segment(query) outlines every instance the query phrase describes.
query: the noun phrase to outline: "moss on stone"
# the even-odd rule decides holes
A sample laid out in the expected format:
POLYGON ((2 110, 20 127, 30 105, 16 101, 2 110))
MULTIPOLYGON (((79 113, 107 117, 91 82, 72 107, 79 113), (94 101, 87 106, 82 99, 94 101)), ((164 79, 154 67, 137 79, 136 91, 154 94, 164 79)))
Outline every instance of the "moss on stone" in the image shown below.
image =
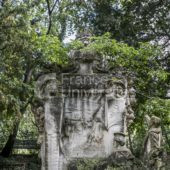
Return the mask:
POLYGON ((109 159, 78 159, 71 162, 70 161, 69 168, 67 169, 72 170, 133 170, 143 170, 144 168, 144 166, 142 166, 141 162, 137 160, 135 160, 120 162, 112 161, 112 160, 108 158, 109 159))

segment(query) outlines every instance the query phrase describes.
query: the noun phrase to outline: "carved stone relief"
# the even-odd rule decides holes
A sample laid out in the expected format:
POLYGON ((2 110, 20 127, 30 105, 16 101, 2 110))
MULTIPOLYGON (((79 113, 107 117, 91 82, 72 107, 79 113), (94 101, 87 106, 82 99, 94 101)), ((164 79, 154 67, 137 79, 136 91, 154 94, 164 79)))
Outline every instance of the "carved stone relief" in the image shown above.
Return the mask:
POLYGON ((124 77, 117 77, 110 74, 95 72, 94 65, 96 54, 89 52, 85 53, 85 52, 76 51, 71 53, 77 64, 77 72, 71 73, 64 73, 59 76, 54 73, 41 76, 37 82, 37 96, 44 104, 44 133, 43 144, 44 144, 42 160, 43 163, 42 170, 65 170, 70 161, 74 160, 76 158, 106 158, 115 152, 120 151, 127 155, 132 155, 126 147, 126 136, 127 126, 131 123, 134 118, 134 115, 131 106, 134 101, 132 101, 134 90, 128 86, 128 80, 124 77))

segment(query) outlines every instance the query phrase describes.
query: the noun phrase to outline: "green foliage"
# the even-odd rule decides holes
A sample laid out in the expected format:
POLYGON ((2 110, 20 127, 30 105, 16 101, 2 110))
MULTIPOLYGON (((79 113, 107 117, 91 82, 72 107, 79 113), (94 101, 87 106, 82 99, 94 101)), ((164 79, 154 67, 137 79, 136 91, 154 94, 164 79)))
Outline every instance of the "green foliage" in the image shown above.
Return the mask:
POLYGON ((100 57, 109 61, 109 67, 113 70, 116 68, 122 68, 126 73, 128 77, 128 74, 134 77, 137 90, 147 94, 159 96, 163 95, 163 89, 161 90, 162 89, 157 90, 159 85, 167 81, 169 74, 162 66, 160 62, 155 59, 157 57, 161 55, 162 55, 160 48, 157 47, 149 44, 150 43, 140 43, 140 47, 136 48, 129 46, 125 43, 121 42, 117 42, 116 40, 112 39, 109 33, 107 33, 102 36, 94 37, 90 38, 89 43, 89 45, 85 46, 84 47, 82 43, 81 42, 77 41, 74 42, 70 45, 72 49, 78 49, 81 51, 93 51, 97 53, 99 58, 100 57), (151 89, 152 87, 152 91, 151 93, 151 89))
POLYGON ((136 155, 140 155, 140 154, 142 151, 141 145, 142 146, 144 141, 143 140, 145 137, 148 128, 145 121, 145 115, 149 115, 150 117, 154 115, 159 117, 161 120, 162 125, 163 135, 165 139, 165 143, 164 147, 169 151, 169 141, 170 135, 169 131, 170 123, 170 100, 164 99, 156 98, 152 97, 154 98, 149 98, 142 104, 143 103, 139 103, 137 108, 136 111, 137 115, 135 121, 131 127, 130 126, 130 131, 133 137, 133 147, 136 155))
POLYGON ((9 137, 11 130, 12 132, 13 126, 13 125, 15 117, 9 116, 11 117, 7 116, 2 116, 1 114, 0 129, 0 136, 1 140, 0 141, 0 150, 2 149, 5 143, 8 138, 8 135, 9 137))
MULTIPOLYGON (((43 24, 39 22, 32 24, 33 20, 38 17, 44 14, 45 11, 41 11, 45 1, 33 2, 35 1, 23 1, 17 2, 10 0, 3 2, 0 11, 0 76, 0 118, 2 141, 7 140, 7 137, 12 130, 13 125, 17 122, 19 122, 25 112, 29 110, 29 106, 34 96, 34 83, 37 73, 43 71, 45 66, 51 64, 59 65, 63 65, 67 64, 67 54, 61 43, 57 37, 52 35, 46 35, 44 32, 43 24)), ((22 128, 26 127, 23 124, 22 128)))
POLYGON ((0 90, 2 98, 3 96, 2 105, 4 102, 8 103, 15 103, 18 101, 17 105, 22 105, 27 103, 26 98, 29 99, 31 94, 33 93, 32 82, 30 80, 35 74, 36 76, 36 71, 42 70, 45 64, 54 63, 59 65, 63 65, 67 63, 67 58, 66 51, 56 36, 50 35, 46 35, 42 31, 41 36, 36 30, 38 26, 32 25, 30 21, 33 17, 39 15, 35 12, 37 7, 33 5, 40 5, 39 3, 35 4, 31 2, 12 3, 12 1, 7 1, 2 8, 0 12, 0 17, 1 21, 0 26, 1 39, 0 46, 0 54, 1 58, 0 67, 0 90), (24 95, 20 94, 24 91, 24 95), (11 102, 8 100, 12 100, 11 102), (32 5, 32 7, 29 6, 32 5))
POLYGON ((170 125, 170 100, 168 100, 157 98, 150 98, 152 99, 148 99, 144 105, 143 104, 143 108, 146 115, 147 114, 151 116, 151 115, 155 115, 161 118, 163 122, 164 126, 165 124, 170 125))
MULTIPOLYGON (((119 1, 115 0, 103 1, 104 0, 77 1, 63 0, 55 6, 53 11, 48 17, 48 6, 46 1, 18 1, 8 0, 1 3, 0 10, 0 103, 0 137, 3 144, 12 130, 12 128, 15 122, 20 121, 22 117, 25 121, 24 113, 30 112, 29 107, 34 96, 34 83, 37 73, 45 71, 52 65, 59 68, 66 66, 69 62, 67 54, 70 50, 75 49, 82 51, 91 51, 97 53, 99 58, 103 59, 108 61, 108 66, 113 73, 116 69, 121 69, 127 77, 133 77, 138 101, 135 110, 136 118, 130 129, 133 135, 134 148, 139 151, 145 132, 145 127, 143 123, 145 114, 156 115, 160 117, 165 128, 165 130, 169 130, 169 101, 163 99, 169 80, 169 54, 165 50, 168 45, 169 35, 169 9, 170 7, 168 2, 155 1, 123 0, 119 1), (80 33, 89 28, 93 35, 103 35, 89 38, 90 43, 85 47, 82 42, 77 40, 71 43, 66 49, 61 42, 67 34, 74 32, 80 33), (168 40, 161 46, 156 45, 162 39, 168 40), (48 35, 46 34, 49 27, 51 24, 51 28, 48 35)), ((30 124, 21 122, 21 129, 27 128, 30 124)), ((56 1, 50 1, 50 8, 51 10, 56 1)), ((30 128, 29 130, 33 130, 33 136, 38 134, 35 129, 30 128)), ((19 130, 19 137, 21 135, 19 130)))
POLYGON ((27 112, 27 114, 26 112, 21 120, 20 125, 20 127, 17 135, 17 139, 22 140, 36 140, 36 139, 38 135, 38 129, 37 129, 33 113, 32 114, 30 107, 28 111, 27 112))
POLYGON ((93 159, 88 160, 90 159, 82 159, 84 160, 80 160, 76 162, 77 169, 80 170, 87 170, 94 169, 94 167, 98 165, 101 160, 93 159))
MULTIPOLYGON (((157 56, 154 60, 159 62, 164 65, 165 69, 169 70, 170 61, 169 40, 169 33, 170 29, 169 24, 169 16, 170 4, 168 0, 162 1, 152 0, 154 1, 142 0, 110 0, 106 1, 100 0, 93 0, 85 1, 79 0, 75 1, 63 0, 60 5, 60 10, 57 12, 60 19, 64 15, 65 20, 62 28, 66 30, 64 32, 72 33, 73 32, 80 33, 86 30, 90 31, 93 35, 97 36, 105 34, 107 32, 109 32, 112 38, 117 40, 119 42, 124 42, 134 47, 138 47, 141 42, 151 42, 157 45, 160 45, 162 53, 157 59, 157 56)), ((62 20, 53 20, 54 23, 59 22, 62 26, 62 20)))
POLYGON ((40 36, 38 36, 35 32, 34 35, 32 37, 32 47, 34 51, 41 54, 42 55, 41 60, 43 60, 43 62, 48 63, 48 62, 55 63, 59 65, 62 65, 67 64, 67 56, 66 49, 63 48, 61 43, 58 38, 58 37, 52 35, 48 35, 44 34, 40 36))
POLYGON ((93 158, 89 159, 88 158, 84 158, 82 159, 77 159, 71 162, 70 162, 69 166, 69 170, 75 169, 78 170, 94 170, 98 169, 107 170, 115 170, 132 169, 136 169, 138 167, 142 168, 142 163, 137 160, 131 160, 123 162, 121 162, 117 160, 113 159, 115 160, 109 158, 105 159, 98 158, 98 159, 93 158))

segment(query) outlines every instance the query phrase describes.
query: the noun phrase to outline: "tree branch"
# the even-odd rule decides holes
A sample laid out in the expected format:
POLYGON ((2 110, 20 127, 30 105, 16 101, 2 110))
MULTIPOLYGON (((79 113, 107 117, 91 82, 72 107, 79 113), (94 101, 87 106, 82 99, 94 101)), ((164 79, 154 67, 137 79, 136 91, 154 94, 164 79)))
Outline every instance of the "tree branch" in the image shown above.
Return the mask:
POLYGON ((48 15, 49 20, 48 29, 46 33, 48 35, 50 32, 52 25, 52 17, 51 19, 52 15, 52 14, 57 4, 58 2, 59 4, 59 0, 57 0, 55 1, 53 6, 52 7, 51 9, 49 0, 46 0, 47 5, 48 15))
POLYGON ((58 2, 59 4, 59 0, 56 0, 51 10, 51 14, 52 13, 57 4, 58 2))

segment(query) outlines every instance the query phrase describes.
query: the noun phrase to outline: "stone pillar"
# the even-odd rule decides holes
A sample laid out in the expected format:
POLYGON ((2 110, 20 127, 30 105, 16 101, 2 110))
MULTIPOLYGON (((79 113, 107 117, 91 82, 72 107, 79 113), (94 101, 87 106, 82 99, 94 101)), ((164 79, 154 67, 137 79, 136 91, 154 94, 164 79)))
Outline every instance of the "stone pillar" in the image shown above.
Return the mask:
POLYGON ((41 147, 41 152, 42 170, 62 170, 60 162, 59 146, 60 126, 60 121, 62 113, 62 98, 57 90, 56 76, 55 72, 50 74, 44 75, 38 78, 37 85, 36 93, 39 100, 44 103, 44 132, 43 141, 41 147))

